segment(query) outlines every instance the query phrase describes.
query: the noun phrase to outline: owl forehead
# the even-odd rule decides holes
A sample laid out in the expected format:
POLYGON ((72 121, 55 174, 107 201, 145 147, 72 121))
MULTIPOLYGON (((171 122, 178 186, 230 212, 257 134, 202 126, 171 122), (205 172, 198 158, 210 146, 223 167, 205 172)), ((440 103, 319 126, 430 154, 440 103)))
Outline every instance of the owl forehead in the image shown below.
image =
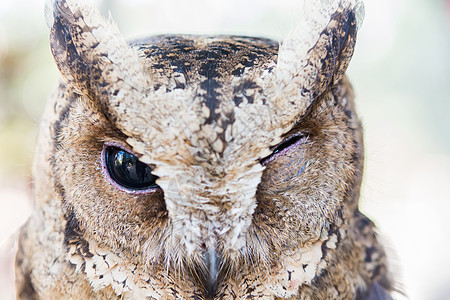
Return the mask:
POLYGON ((198 102, 205 104, 201 114, 210 113, 205 121, 208 125, 214 123, 219 124, 225 121, 220 108, 221 104, 238 106, 243 102, 253 104, 255 95, 261 95, 260 77, 264 71, 270 71, 276 63, 278 44, 271 40, 246 37, 220 36, 209 37, 205 36, 157 36, 145 41, 141 41, 135 45, 147 63, 147 70, 151 78, 150 82, 155 90, 163 86, 169 93, 175 89, 188 90, 184 99, 174 99, 175 101, 198 102))
POLYGON ((216 102, 217 91, 225 84, 229 84, 232 79, 244 77, 267 68, 276 62, 278 47, 278 43, 268 39, 247 37, 227 36, 166 35, 162 35, 132 42, 131 46, 137 48, 141 57, 145 59, 148 65, 148 70, 156 81, 154 85, 162 84, 161 79, 181 74, 187 82, 177 84, 175 88, 183 88, 187 85, 198 85, 202 89, 209 92, 208 97, 212 102, 216 102))
POLYGON ((149 96, 147 100, 137 102, 135 129, 140 126, 141 130, 132 130, 129 141, 137 152, 145 156, 153 163, 161 161, 160 153, 186 161, 207 161, 217 167, 218 162, 233 160, 238 156, 253 161, 263 155, 267 155, 269 144, 276 140, 277 132, 267 133, 273 108, 268 102, 271 96, 266 94, 267 88, 264 78, 276 65, 278 43, 267 39, 226 36, 158 36, 130 43, 132 48, 136 49, 144 62, 144 68, 149 77, 149 96), (254 153, 254 156, 241 156, 242 152, 254 153), (146 129, 142 128, 141 119, 146 120, 146 129), (156 145, 160 150, 155 149, 152 144, 156 145))

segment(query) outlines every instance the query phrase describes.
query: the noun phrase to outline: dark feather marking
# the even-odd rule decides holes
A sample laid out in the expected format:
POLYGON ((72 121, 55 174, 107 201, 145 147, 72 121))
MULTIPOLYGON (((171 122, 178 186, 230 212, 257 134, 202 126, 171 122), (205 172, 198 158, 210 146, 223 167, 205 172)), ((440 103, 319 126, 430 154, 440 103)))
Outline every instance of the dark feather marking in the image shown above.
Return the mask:
POLYGON ((391 300, 393 299, 384 287, 382 286, 377 282, 374 282, 369 291, 359 291, 359 292, 356 297, 356 300, 391 300))
POLYGON ((31 271, 30 271, 23 274, 23 280, 22 284, 18 290, 18 297, 21 299, 37 300, 37 294, 31 279, 31 271))
POLYGON ((234 88, 234 97, 233 101, 234 101, 236 106, 240 106, 238 105, 243 101, 243 97, 241 96, 236 96, 239 94, 243 94, 247 100, 250 104, 254 102, 254 96, 252 95, 247 95, 246 92, 248 90, 255 90, 259 93, 260 93, 262 88, 257 85, 254 81, 248 80, 244 80, 244 81, 234 88))
POLYGON ((322 31, 319 41, 323 39, 327 40, 331 39, 331 42, 326 43, 326 55, 321 62, 321 70, 316 82, 317 84, 316 93, 314 93, 314 98, 316 98, 328 88, 332 84, 336 83, 337 80, 341 79, 347 68, 351 57, 353 53, 357 34, 355 13, 350 10, 343 13, 341 12, 337 12, 331 16, 331 20, 335 20, 338 24, 333 27, 334 23, 330 22, 326 29, 322 31))
POLYGON ((207 93, 204 97, 204 101, 210 112, 209 116, 204 123, 208 124, 212 124, 217 117, 215 112, 218 104, 221 102, 216 99, 221 95, 217 90, 223 85, 215 79, 220 76, 217 69, 218 65, 217 61, 220 56, 214 51, 201 51, 198 55, 198 59, 205 62, 201 65, 198 73, 207 79, 201 83, 200 82, 200 87, 207 93))
POLYGON ((21 299, 28 299, 33 300, 37 299, 37 294, 32 281, 31 277, 31 273, 30 266, 25 264, 24 259, 25 255, 23 246, 22 241, 28 238, 27 232, 23 229, 26 227, 23 227, 20 233, 19 238, 19 242, 18 249, 16 255, 15 261, 16 267, 16 275, 18 270, 22 271, 21 272, 21 276, 16 276, 16 287, 17 297, 21 299))
MULTIPOLYGON (((66 95, 67 101, 64 107, 59 108, 59 115, 57 121, 54 123, 52 133, 51 131, 53 142, 53 153, 57 153, 61 147, 61 135, 62 131, 65 126, 63 124, 66 122, 70 115, 70 111, 76 99, 75 94, 66 95)), ((55 154, 50 157, 49 163, 53 174, 54 181, 53 182, 55 190, 59 196, 62 202, 62 206, 65 207, 67 204, 65 200, 66 199, 65 190, 59 178, 58 174, 60 173, 57 166, 55 154)), ((65 90, 67 93, 67 89, 62 89, 65 90)))

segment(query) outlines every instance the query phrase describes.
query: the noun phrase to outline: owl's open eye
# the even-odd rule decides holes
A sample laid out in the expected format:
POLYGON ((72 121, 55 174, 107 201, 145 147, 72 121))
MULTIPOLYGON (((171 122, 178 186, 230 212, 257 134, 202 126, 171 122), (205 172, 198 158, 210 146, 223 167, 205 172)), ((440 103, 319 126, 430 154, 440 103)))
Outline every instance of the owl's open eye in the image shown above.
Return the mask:
POLYGON ((270 161, 280 156, 285 155, 290 151, 297 147, 297 146, 306 142, 307 140, 307 136, 302 134, 296 134, 287 138, 279 144, 278 145, 274 147, 272 154, 260 160, 261 165, 265 165, 270 161))
POLYGON ((113 181, 121 187, 133 191, 143 191, 153 189, 159 187, 156 183, 158 176, 152 174, 152 169, 150 166, 139 161, 137 157, 118 147, 112 146, 106 146, 103 152, 103 159, 106 169, 105 170, 113 181))

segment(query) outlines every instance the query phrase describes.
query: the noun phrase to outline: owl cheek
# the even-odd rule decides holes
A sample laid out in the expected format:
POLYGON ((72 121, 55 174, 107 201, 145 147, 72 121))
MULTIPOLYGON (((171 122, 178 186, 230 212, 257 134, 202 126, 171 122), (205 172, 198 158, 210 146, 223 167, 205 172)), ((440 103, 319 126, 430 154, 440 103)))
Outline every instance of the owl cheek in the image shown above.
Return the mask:
MULTIPOLYGON (((134 214, 138 216, 144 222, 149 222, 151 223, 165 221, 168 215, 167 210, 164 199, 164 195, 163 192, 158 190, 150 195, 138 195, 135 201, 134 206, 134 214)), ((125 199, 126 202, 129 199, 125 199)))
POLYGON ((298 184, 299 181, 303 181, 305 176, 307 176, 306 172, 308 171, 311 165, 311 161, 304 155, 300 154, 301 155, 296 154, 296 156, 291 156, 281 157, 276 160, 269 163, 267 165, 262 178, 262 183, 260 186, 260 190, 270 190, 273 192, 279 192, 284 190, 290 186, 298 184))

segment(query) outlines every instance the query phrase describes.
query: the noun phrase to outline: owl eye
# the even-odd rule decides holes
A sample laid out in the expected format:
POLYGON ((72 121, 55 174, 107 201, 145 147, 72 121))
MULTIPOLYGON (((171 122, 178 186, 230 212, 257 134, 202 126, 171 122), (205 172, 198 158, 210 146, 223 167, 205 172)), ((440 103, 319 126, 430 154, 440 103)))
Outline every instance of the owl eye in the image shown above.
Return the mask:
POLYGON ((272 154, 260 160, 261 165, 265 165, 270 161, 276 158, 276 157, 284 155, 297 146, 306 142, 307 140, 307 136, 302 134, 298 134, 291 136, 286 139, 282 142, 276 146, 274 148, 272 154))
POLYGON ((129 190, 140 190, 138 191, 146 190, 158 187, 156 183, 158 176, 152 174, 152 169, 150 166, 139 161, 137 157, 120 148, 112 146, 107 146, 104 150, 104 163, 109 176, 112 180, 120 186, 129 190))

